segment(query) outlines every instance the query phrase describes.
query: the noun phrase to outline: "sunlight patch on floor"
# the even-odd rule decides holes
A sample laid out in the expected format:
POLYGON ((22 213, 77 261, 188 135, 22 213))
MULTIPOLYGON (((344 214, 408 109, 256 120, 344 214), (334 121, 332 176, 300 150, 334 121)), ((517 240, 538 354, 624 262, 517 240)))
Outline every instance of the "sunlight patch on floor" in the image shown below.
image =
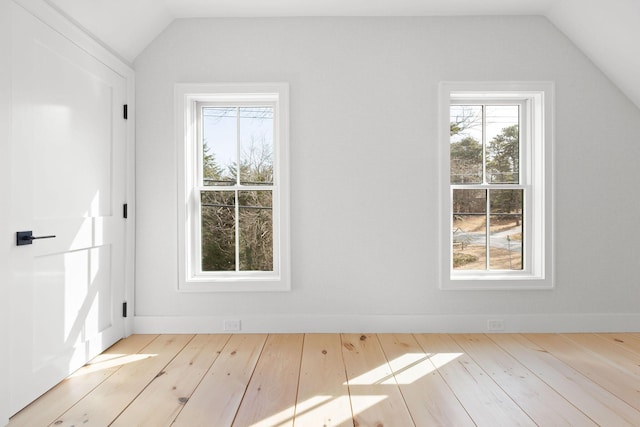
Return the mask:
POLYGON ((348 394, 336 397, 324 396, 317 396, 306 401, 296 407, 296 411, 295 424, 301 426, 324 426, 331 427, 340 425, 345 422, 352 419, 351 409, 350 408, 351 403, 348 394))
POLYGON ((294 407, 290 407, 278 413, 251 425, 250 427, 274 427, 282 425, 290 425, 293 417, 294 412, 308 411, 314 408, 321 407, 331 401, 334 398, 331 396, 315 396, 300 403, 299 403, 294 407))
POLYGON ((434 364, 435 368, 437 369, 451 362, 464 355, 464 353, 435 353, 430 357, 430 361, 434 364))
POLYGON ((134 354, 130 355, 122 354, 108 354, 99 356, 69 376, 71 378, 82 376, 103 370, 118 367, 124 365, 141 361, 149 358, 159 356, 156 354, 134 354))
POLYGON ((410 384, 431 373, 436 369, 430 361, 430 355, 423 353, 407 353, 389 362, 390 365, 394 373, 397 384, 410 384))
POLYGON ((389 362, 346 381, 343 386, 349 386, 349 393, 340 396, 316 395, 280 412, 251 425, 251 427, 273 427, 289 425, 295 420, 295 424, 300 426, 315 425, 330 427, 350 424, 352 419, 387 399, 388 395, 384 393, 376 394, 357 394, 358 386, 385 385, 395 386, 414 383, 439 368, 459 358, 464 353, 405 353, 389 362))
POLYGON ((340 426, 347 421, 351 421, 353 417, 380 403, 388 397, 387 395, 343 395, 335 397, 334 396, 318 395, 299 403, 295 407, 291 407, 256 423, 251 424, 250 427, 271 427, 290 426, 293 412, 295 411, 295 425, 304 426, 316 425, 329 427, 340 426))
POLYGON ((350 379, 342 385, 348 385, 352 386, 357 385, 366 385, 383 384, 388 381, 393 379, 393 375, 387 363, 385 363, 378 367, 364 373, 352 379, 350 379))
POLYGON ((354 378, 349 380, 343 385, 373 385, 377 384, 390 385, 401 384, 399 385, 411 384, 423 377, 431 373, 436 369, 449 363, 463 355, 463 353, 406 353, 391 361, 354 378))

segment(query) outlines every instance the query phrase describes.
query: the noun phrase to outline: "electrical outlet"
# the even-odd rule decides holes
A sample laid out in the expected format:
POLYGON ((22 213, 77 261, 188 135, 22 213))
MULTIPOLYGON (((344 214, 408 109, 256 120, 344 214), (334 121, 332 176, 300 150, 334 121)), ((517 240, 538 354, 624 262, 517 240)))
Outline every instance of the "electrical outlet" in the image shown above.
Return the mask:
POLYGON ((241 321, 239 320, 225 320, 224 323, 224 331, 230 331, 228 332, 236 331, 240 331, 241 329, 241 321))
POLYGON ((487 321, 487 330, 490 331, 504 331, 505 327, 503 319, 491 319, 487 321))

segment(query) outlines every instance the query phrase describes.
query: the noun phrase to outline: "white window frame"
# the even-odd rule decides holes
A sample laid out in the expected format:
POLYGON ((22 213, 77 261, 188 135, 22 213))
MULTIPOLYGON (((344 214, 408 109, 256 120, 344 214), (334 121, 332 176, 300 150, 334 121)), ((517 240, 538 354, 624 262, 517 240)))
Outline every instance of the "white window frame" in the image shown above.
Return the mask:
POLYGON ((554 84, 550 82, 441 82, 440 87, 439 145, 440 149, 441 233, 440 288, 446 290, 549 289, 554 288, 554 189, 553 182, 554 160, 554 84), (525 189, 523 215, 524 221, 523 270, 453 270, 453 207, 452 200, 454 188, 497 189, 525 189), (450 108, 452 104, 474 104, 508 103, 520 105, 520 185, 459 185, 450 183, 450 108))
POLYGON ((289 180, 289 85, 285 83, 248 83, 244 84, 176 84, 175 93, 178 187, 178 290, 202 292, 238 292, 287 291, 291 289, 290 269, 289 180), (256 271, 212 272, 202 271, 201 264, 200 233, 200 192, 202 188, 202 146, 198 109, 205 105, 233 106, 258 105, 274 106, 274 143, 273 152, 274 170, 273 185, 261 186, 260 190, 272 190, 273 239, 274 243, 273 271, 256 271))

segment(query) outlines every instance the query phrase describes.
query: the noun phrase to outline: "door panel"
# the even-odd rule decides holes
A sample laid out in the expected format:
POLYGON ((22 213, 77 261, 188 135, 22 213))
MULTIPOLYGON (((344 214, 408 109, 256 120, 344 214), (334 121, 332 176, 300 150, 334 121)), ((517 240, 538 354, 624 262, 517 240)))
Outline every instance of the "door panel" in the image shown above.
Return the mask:
POLYGON ((36 257, 33 264, 35 277, 43 278, 34 282, 34 313, 49 313, 49 316, 35 316, 33 331, 33 366, 35 370, 43 369, 55 360, 74 360, 84 358, 82 344, 89 338, 97 336, 113 325, 113 310, 109 303, 113 299, 110 284, 111 256, 110 245, 51 255, 36 257), (56 356, 70 352, 61 358, 56 356))
POLYGON ((33 230, 34 236, 55 235, 52 239, 35 240, 31 245, 13 247, 11 251, 12 276, 11 291, 11 411, 16 412, 96 355, 125 335, 120 305, 124 299, 125 225, 121 210, 125 195, 125 123, 121 115, 126 93, 126 79, 17 6, 12 11, 12 102, 13 106, 11 223, 15 231, 33 230))
MULTIPOLYGON (((104 76, 96 75, 95 70, 72 62, 60 53, 52 51, 52 47, 36 42, 34 54, 36 61, 36 78, 43 89, 38 91, 39 103, 33 108, 34 132, 32 155, 35 178, 34 210, 36 218, 58 218, 100 216, 111 215, 112 150, 111 137, 113 97, 113 85, 104 76), (62 168, 51 159, 74 159, 70 168, 62 168), (64 191, 73 187, 73 192, 64 191)), ((63 52, 70 55, 74 52, 63 52)))

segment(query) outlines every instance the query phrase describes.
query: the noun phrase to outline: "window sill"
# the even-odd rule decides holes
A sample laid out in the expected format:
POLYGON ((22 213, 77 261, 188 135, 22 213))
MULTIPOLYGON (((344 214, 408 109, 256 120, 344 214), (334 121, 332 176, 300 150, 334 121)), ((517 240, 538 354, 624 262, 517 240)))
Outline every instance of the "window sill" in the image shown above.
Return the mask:
POLYGON ((449 290, 549 290, 554 289, 555 285, 552 279, 529 276, 510 277, 494 275, 484 275, 482 276, 474 276, 454 277, 441 281, 440 290, 449 290))
POLYGON ((235 279, 213 280, 209 278, 200 278, 185 281, 179 284, 178 291, 181 292, 285 292, 291 290, 290 281, 281 278, 267 279, 251 279, 241 278, 235 279))

